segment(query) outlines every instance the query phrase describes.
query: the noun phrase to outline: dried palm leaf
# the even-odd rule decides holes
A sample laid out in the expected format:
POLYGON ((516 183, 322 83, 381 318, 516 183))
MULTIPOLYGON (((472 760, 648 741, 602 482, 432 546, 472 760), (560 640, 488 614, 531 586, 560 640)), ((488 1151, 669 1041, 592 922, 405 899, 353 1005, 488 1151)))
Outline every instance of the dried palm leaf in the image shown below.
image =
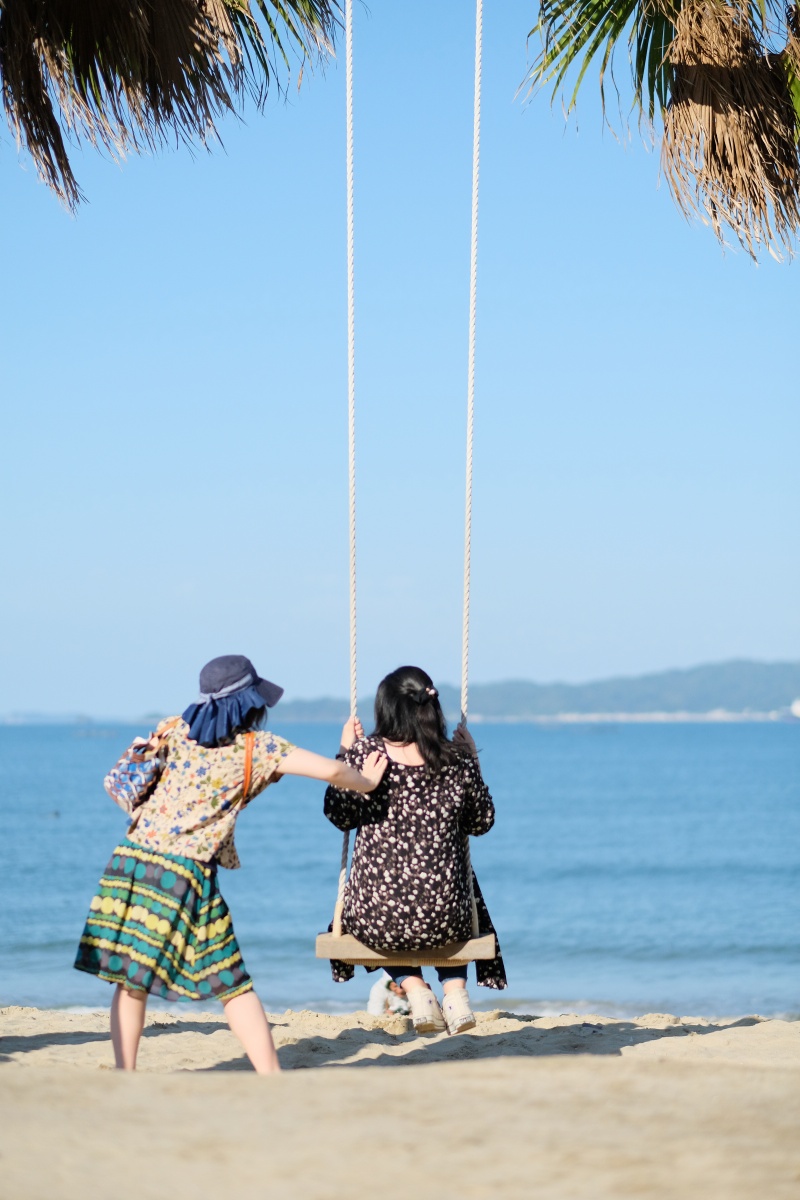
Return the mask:
POLYGON ((574 69, 577 78, 566 105, 571 110, 591 63, 598 61, 601 94, 605 109, 605 81, 621 42, 626 48, 632 76, 634 107, 649 124, 660 116, 666 125, 662 161, 673 193, 685 213, 702 212, 721 239, 727 227, 752 254, 759 245, 789 249, 800 228, 797 144, 800 127, 800 24, 795 7, 788 11, 784 32, 776 0, 729 0, 541 0, 539 23, 531 33, 542 37, 542 49, 527 79, 531 89, 551 82, 555 99, 574 69), (770 53, 771 42, 779 35, 787 42, 781 53, 770 53))
POLYGON ((760 246, 782 246, 791 254, 793 236, 800 227, 800 160, 798 156, 796 119, 786 67, 778 56, 767 54, 755 38, 748 13, 722 0, 687 0, 676 21, 675 36, 669 52, 673 70, 672 94, 664 115, 663 170, 678 205, 686 215, 705 214, 721 241, 727 226, 752 256, 760 246))
POLYGON ((237 108, 247 93, 261 106, 277 73, 277 60, 290 67, 290 54, 315 60, 331 50, 339 13, 337 0, 255 0, 256 16, 247 0, 0 0, 0 83, 6 115, 19 143, 27 147, 42 178, 73 209, 82 198, 70 164, 67 143, 86 139, 116 155, 161 143, 168 137, 207 142, 221 113, 237 108))

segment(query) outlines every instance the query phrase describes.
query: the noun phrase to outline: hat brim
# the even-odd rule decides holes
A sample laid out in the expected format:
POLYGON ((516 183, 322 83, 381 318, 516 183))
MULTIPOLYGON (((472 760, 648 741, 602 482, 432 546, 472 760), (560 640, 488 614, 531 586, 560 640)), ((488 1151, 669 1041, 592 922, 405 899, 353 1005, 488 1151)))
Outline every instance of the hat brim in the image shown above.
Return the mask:
POLYGON ((264 699, 267 707, 271 708, 275 706, 284 694, 284 689, 273 683, 264 679, 258 678, 254 685, 255 689, 264 699))

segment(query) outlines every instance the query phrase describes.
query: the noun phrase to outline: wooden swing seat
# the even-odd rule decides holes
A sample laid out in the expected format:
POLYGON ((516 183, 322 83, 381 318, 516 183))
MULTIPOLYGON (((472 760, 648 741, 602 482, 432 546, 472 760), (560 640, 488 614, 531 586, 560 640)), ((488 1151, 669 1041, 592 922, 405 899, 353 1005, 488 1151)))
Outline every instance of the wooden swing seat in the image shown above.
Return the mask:
POLYGON ((496 943, 494 934, 485 935, 427 950, 390 952, 370 949, 351 935, 327 932, 318 934, 316 941, 316 958, 333 959, 350 964, 376 968, 401 965, 416 966, 462 966, 476 960, 490 960, 496 956, 496 943))

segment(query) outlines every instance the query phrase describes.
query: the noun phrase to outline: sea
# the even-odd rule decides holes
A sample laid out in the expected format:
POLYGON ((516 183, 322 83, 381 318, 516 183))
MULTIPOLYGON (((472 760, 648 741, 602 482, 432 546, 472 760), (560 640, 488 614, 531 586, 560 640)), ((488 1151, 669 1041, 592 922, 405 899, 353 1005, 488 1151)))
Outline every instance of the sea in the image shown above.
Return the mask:
MULTIPOLYGON (((800 1019, 800 724, 476 725, 474 731, 498 814, 493 831, 472 843, 473 862, 500 938, 510 985, 505 993, 472 988, 476 1007, 536 1014, 595 1012, 624 1018, 654 1012, 714 1016, 764 1015, 800 1019)), ((0 726, 0 783, 2 914, 0 925, 0 1005, 93 1009, 109 1006, 112 987, 72 968, 75 949, 94 888, 115 844, 125 835, 126 819, 102 790, 102 777, 144 725, 0 726)), ((364 1008, 373 977, 359 967, 353 982, 333 984, 328 963, 314 957, 315 936, 332 918, 342 837, 322 816, 322 785, 288 777, 259 796, 239 819, 236 836, 243 869, 219 873, 248 969, 267 1008, 345 1012, 364 1008)), ((275 730, 302 747, 331 755, 339 745, 339 726, 290 723, 275 730)))

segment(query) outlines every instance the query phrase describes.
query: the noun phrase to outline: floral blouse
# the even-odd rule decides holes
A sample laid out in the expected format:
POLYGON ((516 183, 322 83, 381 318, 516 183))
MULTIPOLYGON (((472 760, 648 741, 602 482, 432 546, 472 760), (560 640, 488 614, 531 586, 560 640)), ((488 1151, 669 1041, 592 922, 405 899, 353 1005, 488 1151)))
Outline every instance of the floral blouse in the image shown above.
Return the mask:
MULTIPOLYGON (((182 719, 168 732, 165 765, 152 795, 135 811, 127 837, 137 844, 157 852, 183 856, 203 862, 217 861, 220 866, 233 869, 241 865, 234 843, 234 828, 237 816, 255 796, 277 780, 281 762, 295 747, 287 741, 267 731, 256 731, 253 752, 251 782, 248 796, 242 800, 245 764, 245 737, 240 733, 231 744, 213 748, 203 747, 189 737, 187 724, 182 719)), ((169 722, 162 722, 158 732, 169 722)))
MULTIPOLYGON (((434 774, 424 766, 405 765, 391 760, 380 785, 366 796, 330 786, 325 793, 324 813, 340 830, 357 829, 350 874, 345 891, 343 928, 375 950, 410 951, 440 946, 471 937, 472 917, 465 835, 479 836, 491 830, 496 812, 476 758, 463 754, 434 774)), ((479 984, 500 989, 506 986, 504 967, 499 957, 476 964, 479 984)), ((346 761, 359 770, 370 751, 385 748, 381 739, 372 737, 359 742, 346 754, 346 761)), ((473 876, 481 933, 494 932, 479 889, 473 876)), ((334 965, 334 979, 342 980, 353 976, 339 963, 334 965)))

